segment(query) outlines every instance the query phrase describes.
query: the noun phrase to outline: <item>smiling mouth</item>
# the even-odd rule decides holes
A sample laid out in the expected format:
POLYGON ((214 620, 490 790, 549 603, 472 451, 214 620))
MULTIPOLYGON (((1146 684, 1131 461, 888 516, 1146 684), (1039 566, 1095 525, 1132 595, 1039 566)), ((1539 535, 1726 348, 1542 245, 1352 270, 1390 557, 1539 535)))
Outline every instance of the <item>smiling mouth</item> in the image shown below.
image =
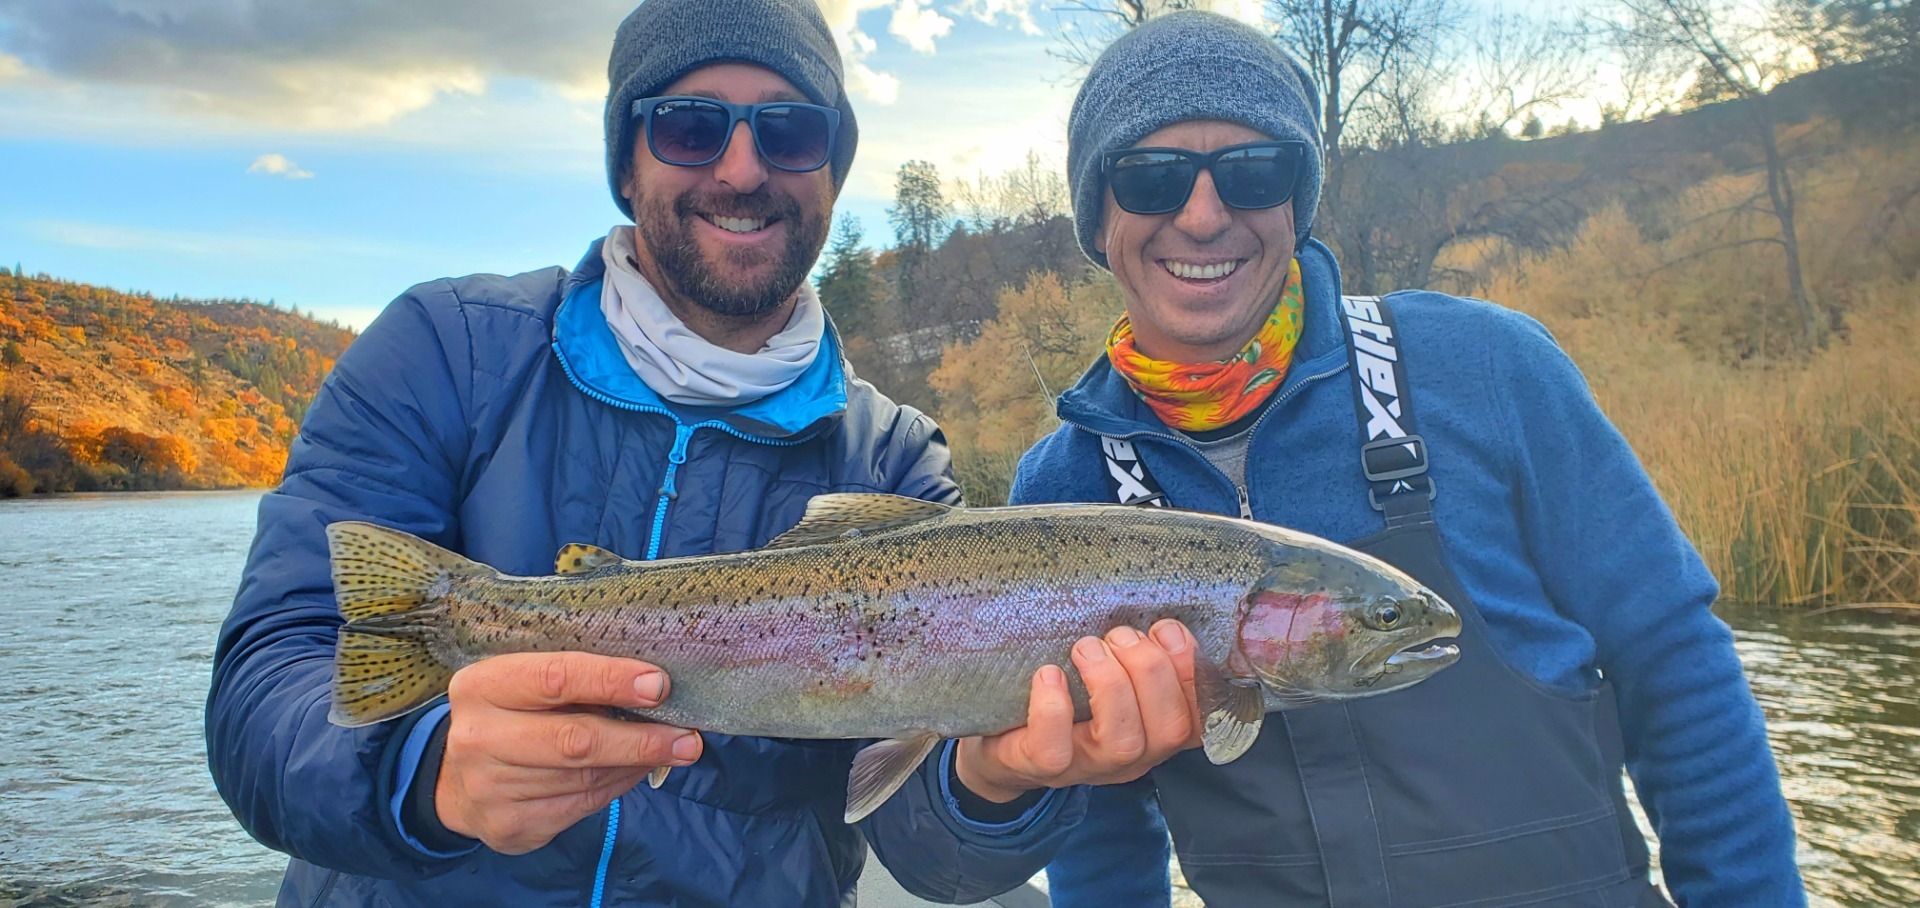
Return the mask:
POLYGON ((724 231, 738 235, 744 235, 760 232, 778 222, 778 218, 748 218, 703 214, 698 216, 708 223, 724 231))
POLYGON ((1162 268, 1174 277, 1183 281, 1198 283, 1208 283, 1223 280, 1237 271, 1247 260, 1242 259, 1204 264, 1191 263, 1168 259, 1159 262, 1162 268))

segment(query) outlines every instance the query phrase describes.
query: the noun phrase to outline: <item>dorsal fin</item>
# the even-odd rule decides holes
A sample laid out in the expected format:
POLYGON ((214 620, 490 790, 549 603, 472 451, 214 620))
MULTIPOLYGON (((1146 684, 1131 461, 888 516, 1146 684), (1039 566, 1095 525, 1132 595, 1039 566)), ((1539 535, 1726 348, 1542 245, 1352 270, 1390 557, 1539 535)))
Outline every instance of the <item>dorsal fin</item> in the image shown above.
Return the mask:
POLYGON ((575 543, 562 546, 556 558, 556 573, 564 575, 590 572, 611 565, 620 563, 624 560, 615 553, 593 545, 575 543))
POLYGON ((945 516, 954 509, 946 505, 896 495, 864 493, 835 493, 816 496, 809 500, 805 514, 795 526, 771 541, 767 548, 785 548, 844 541, 945 516))

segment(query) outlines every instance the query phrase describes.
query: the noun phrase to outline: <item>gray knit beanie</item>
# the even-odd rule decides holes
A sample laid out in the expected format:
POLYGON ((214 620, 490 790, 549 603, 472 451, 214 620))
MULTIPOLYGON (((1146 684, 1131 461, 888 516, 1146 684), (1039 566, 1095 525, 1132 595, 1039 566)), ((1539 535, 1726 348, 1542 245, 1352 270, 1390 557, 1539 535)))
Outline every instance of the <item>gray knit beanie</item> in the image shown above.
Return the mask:
POLYGON ((1256 29, 1229 17, 1201 11, 1181 11, 1154 19, 1114 41, 1094 63, 1074 102, 1069 123, 1068 173, 1080 246, 1091 261, 1106 269, 1109 262, 1093 245, 1103 218, 1105 186, 1099 169, 1104 153, 1130 147, 1162 127, 1189 120, 1222 120, 1242 124, 1277 140, 1300 140, 1308 144, 1306 168, 1292 198, 1297 245, 1306 243, 1316 211, 1323 175, 1319 98, 1311 76, 1297 60, 1256 29))
POLYGON ((691 71, 712 63, 741 62, 763 66, 788 80, 814 103, 839 109, 841 118, 838 141, 829 165, 836 189, 845 182, 857 143, 857 124, 844 88, 840 54, 815 0, 644 0, 617 29, 609 64, 609 95, 605 115, 608 178, 617 206, 631 219, 630 203, 621 195, 621 179, 631 159, 637 121, 631 115, 632 101, 652 96, 691 71))

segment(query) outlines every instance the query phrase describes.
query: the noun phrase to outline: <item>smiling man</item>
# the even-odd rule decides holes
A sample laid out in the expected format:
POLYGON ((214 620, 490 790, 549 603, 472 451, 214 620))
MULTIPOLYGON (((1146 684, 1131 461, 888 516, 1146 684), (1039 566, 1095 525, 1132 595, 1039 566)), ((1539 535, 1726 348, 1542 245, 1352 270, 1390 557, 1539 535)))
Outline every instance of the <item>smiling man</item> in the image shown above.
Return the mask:
POLYGON ((1047 870, 1057 908, 1168 905, 1168 832, 1190 885, 1212 908, 1509 906, 1646 907, 1670 904, 1648 880, 1648 851, 1628 810, 1620 775, 1626 766, 1658 834, 1667 888, 1686 907, 1803 905, 1789 817, 1762 723, 1725 626, 1710 613, 1718 589, 1623 440, 1599 411, 1575 367, 1534 320, 1488 303, 1427 292, 1345 298, 1331 250, 1311 238, 1322 180, 1318 96, 1303 68, 1265 36, 1224 17, 1188 11, 1159 18, 1115 42, 1093 65, 1070 114, 1069 163, 1079 240, 1091 260, 1112 272, 1127 305, 1103 356, 1057 404, 1064 424, 1023 458, 1011 495, 1016 502, 1118 501, 1237 514, 1342 541, 1392 562, 1443 595, 1463 616, 1459 662, 1418 686, 1374 698, 1281 712, 1242 759, 1219 767, 1191 751, 1174 757, 1137 784, 1096 788, 1086 820, 1047 870))
POLYGON ((206 717, 209 762, 221 794, 255 838, 292 856, 278 902, 283 906, 620 905, 835 906, 851 899, 869 843, 908 890, 941 901, 979 901, 1035 874, 1085 807, 1083 783, 1131 780, 1190 741, 1194 728, 1189 637, 1176 625, 1081 640, 1074 658, 1096 706, 1078 725, 1058 667, 1036 675, 1027 727, 945 746, 857 829, 842 821, 855 742, 733 737, 605 717, 609 708, 649 708, 672 696, 672 679, 649 664, 572 652, 484 659, 453 674, 445 700, 397 721, 349 730, 326 720, 338 625, 323 529, 337 520, 368 520, 405 530, 514 575, 548 575, 560 545, 587 542, 637 560, 759 547, 797 522, 816 493, 885 492, 957 504, 947 449, 935 425, 851 375, 822 307, 805 282, 855 150, 856 128, 831 35, 812 0, 648 0, 622 24, 614 41, 606 119, 609 181, 616 204, 634 220, 595 242, 575 269, 420 284, 392 303, 340 359, 295 440, 283 484, 263 499, 253 551, 218 647, 206 717), (658 789, 636 784, 660 767, 672 770, 658 789))

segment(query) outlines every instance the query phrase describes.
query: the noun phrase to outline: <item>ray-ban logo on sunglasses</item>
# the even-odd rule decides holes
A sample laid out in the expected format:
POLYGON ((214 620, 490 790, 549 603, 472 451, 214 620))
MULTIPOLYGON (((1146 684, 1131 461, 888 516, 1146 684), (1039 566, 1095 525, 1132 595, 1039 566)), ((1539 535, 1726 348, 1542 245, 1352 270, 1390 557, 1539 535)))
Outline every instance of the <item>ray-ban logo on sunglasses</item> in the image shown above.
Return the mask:
POLYGON ((702 97, 653 97, 633 101, 631 116, 642 119, 647 145, 656 159, 671 165, 693 167, 708 165, 722 157, 739 122, 748 122, 758 154, 773 168, 791 172, 809 172, 824 166, 831 157, 840 123, 840 111, 828 107, 798 102, 738 104, 702 97))

